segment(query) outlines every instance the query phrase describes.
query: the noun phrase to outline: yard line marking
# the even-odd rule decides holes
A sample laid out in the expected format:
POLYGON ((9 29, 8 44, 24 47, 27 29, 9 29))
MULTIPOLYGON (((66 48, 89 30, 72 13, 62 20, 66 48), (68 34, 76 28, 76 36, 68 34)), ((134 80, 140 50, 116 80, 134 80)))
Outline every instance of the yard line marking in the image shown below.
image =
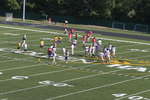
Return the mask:
POLYGON ((0 71, 7 71, 19 69, 22 69, 34 67, 42 65, 48 65, 46 64, 33 64, 35 65, 30 65, 21 67, 17 67, 5 69, 1 69, 0 71))
POLYGON ((149 77, 150 75, 145 75, 147 76, 138 77, 133 79, 123 80, 125 81, 120 81, 115 83, 109 84, 104 85, 92 88, 86 89, 83 90, 70 93, 58 96, 49 98, 45 100, 53 100, 61 98, 68 96, 77 94, 86 92, 98 89, 109 87, 120 84, 132 81, 144 78, 145 77, 149 77))
POLYGON ((12 62, 22 60, 20 59, 13 59, 15 60, 10 60, 4 61, 0 61, 0 63, 12 62))
POLYGON ((46 31, 36 30, 24 28, 11 27, 7 26, 0 26, 2 28, 12 29, 21 30, 29 31, 38 32, 49 33, 49 31, 46 31))
MULTIPOLYGON (((51 33, 48 31, 36 30, 25 28, 19 28, 15 27, 3 26, 0 25, 1 28, 16 29, 19 30, 23 30, 35 32, 39 32, 46 33, 51 33)), ((107 40, 115 41, 119 42, 130 43, 141 44, 146 45, 150 45, 150 43, 137 42, 124 40, 119 40, 106 38, 102 38, 100 39, 107 40)), ((61 35, 63 35, 62 33, 61 35)))
MULTIPOLYGON (((70 68, 69 68, 61 70, 54 71, 46 72, 35 74, 28 75, 29 77, 33 77, 38 76, 50 74, 61 72, 71 70, 79 68, 77 67, 73 67, 75 68, 72 67, 70 68)), ((0 80, 0 82, 4 82, 9 81, 14 79, 7 79, 5 80, 0 80)), ((92 65, 86 65, 88 66, 84 67, 85 68, 90 66, 92 65)), ((96 65, 96 64, 95 63, 95 65, 96 65)), ((59 65, 58 64, 58 66, 59 66, 59 65)), ((82 67, 83 67, 83 66, 82 65, 82 67)))
POLYGON ((0 80, 0 82, 3 82, 13 80, 11 79, 7 79, 3 80, 0 80))
POLYGON ((101 75, 109 74, 114 72, 123 71, 121 70, 113 70, 115 71, 104 72, 96 74, 84 76, 82 77, 71 79, 65 80, 60 82, 70 82, 76 80, 89 78, 95 77, 101 75))
POLYGON ((137 42, 124 40, 119 40, 106 38, 101 38, 101 39, 114 41, 119 42, 129 43, 140 44, 146 45, 150 45, 150 43, 137 42))
MULTIPOLYGON (((4 92, 0 93, 0 95, 4 95, 11 94, 15 93, 29 90, 42 87, 49 86, 47 85, 36 85, 38 86, 34 86, 32 87, 26 88, 15 90, 10 91, 6 92, 4 92)), ((115 72, 120 71, 122 70, 114 70, 116 71, 105 72, 97 74, 96 74, 85 76, 80 77, 67 80, 62 81, 60 82, 65 82, 66 81, 67 82, 81 79, 89 78, 94 77, 100 75, 109 74, 115 72)))
POLYGON ((6 53, 2 52, 4 53, 0 54, 0 56, 3 56, 9 54, 9 53, 4 52, 6 53))
POLYGON ((150 89, 147 90, 138 92, 127 96, 125 96, 114 100, 119 100, 130 97, 131 96, 142 94, 148 92, 150 92, 150 89))
MULTIPOLYGON (((35 74, 29 75, 30 77, 43 75, 48 74, 60 72, 72 70, 76 69, 75 70, 80 67, 74 67, 70 66, 72 67, 61 70, 54 71, 50 72, 46 72, 35 74)), ((92 65, 85 65, 84 69, 85 68, 86 68, 92 65)), ((60 66, 62 65, 57 65, 60 66)), ((95 65, 96 65, 96 64, 95 63, 95 65)), ((83 67, 83 66, 82 65, 82 67, 83 67)))
POLYGON ((150 57, 150 55, 146 55, 148 56, 141 56, 133 58, 129 58, 132 59, 144 58, 150 57))

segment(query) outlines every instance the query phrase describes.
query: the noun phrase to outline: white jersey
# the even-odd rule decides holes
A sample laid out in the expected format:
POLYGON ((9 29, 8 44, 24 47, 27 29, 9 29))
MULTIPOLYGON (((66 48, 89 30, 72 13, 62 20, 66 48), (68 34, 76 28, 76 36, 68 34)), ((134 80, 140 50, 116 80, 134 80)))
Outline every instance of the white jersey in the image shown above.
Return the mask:
POLYGON ((28 48, 27 44, 25 42, 24 46, 24 50, 27 50, 28 48))
POLYGON ((71 47, 73 49, 76 47, 72 44, 71 47))
POLYGON ((115 57, 116 51, 116 47, 113 46, 111 52, 113 57, 114 55, 115 57))
POLYGON ((102 40, 98 40, 98 44, 101 45, 102 45, 102 40))
POLYGON ((101 58, 104 57, 104 53, 102 52, 100 52, 100 56, 101 58))
POLYGON ((105 53, 106 58, 107 57, 110 57, 110 51, 107 49, 105 53))
POLYGON ((91 48, 90 46, 88 51, 90 55, 92 52, 92 47, 91 48))
POLYGON ((77 40, 73 40, 73 44, 76 45, 77 44, 77 40))
POLYGON ((89 47, 85 47, 85 51, 88 52, 89 51, 89 47))
POLYGON ((112 45, 110 44, 108 48, 110 50, 112 50, 112 45))
POLYGON ((56 52, 56 47, 53 47, 53 52, 56 52))
POLYGON ((75 45, 73 44, 71 45, 72 55, 74 55, 74 51, 75 45))
POLYGON ((116 52, 116 47, 112 47, 112 52, 116 52))
POLYGON ((53 52, 53 57, 56 57, 57 56, 56 52, 53 52))
POLYGON ((63 49, 63 53, 65 57, 66 48, 65 50, 65 48, 61 48, 63 49))
POLYGON ((95 49, 96 49, 94 45, 92 48, 92 54, 95 54, 95 49))

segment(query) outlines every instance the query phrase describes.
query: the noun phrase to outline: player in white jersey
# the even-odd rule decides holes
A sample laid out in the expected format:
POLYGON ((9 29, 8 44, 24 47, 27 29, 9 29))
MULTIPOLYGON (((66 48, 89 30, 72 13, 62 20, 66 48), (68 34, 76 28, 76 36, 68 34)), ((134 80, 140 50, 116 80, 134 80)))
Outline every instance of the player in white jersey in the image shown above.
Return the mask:
POLYGON ((66 28, 65 27, 64 34, 67 34, 68 33, 68 29, 66 28))
POLYGON ((112 45, 110 43, 108 48, 111 52, 112 46, 112 45))
POLYGON ((26 34, 24 34, 22 40, 27 40, 27 38, 26 34))
POLYGON ((57 56, 56 52, 53 52, 53 58, 52 56, 53 59, 52 64, 56 64, 56 56, 57 56))
POLYGON ((53 52, 56 52, 56 46, 52 46, 53 50, 53 52))
POLYGON ((95 54, 95 50, 96 50, 95 46, 92 46, 92 50, 91 53, 92 51, 92 56, 96 55, 95 54))
POLYGON ((26 51, 28 50, 28 47, 26 43, 25 43, 23 47, 25 52, 26 51))
POLYGON ((21 44, 21 47, 24 48, 24 46, 26 43, 26 41, 24 39, 21 44))
POLYGON ((74 51, 75 45, 73 43, 71 46, 71 54, 74 55, 74 51))
POLYGON ((62 48, 63 52, 64 57, 65 56, 66 48, 62 48))
POLYGON ((22 38, 21 47, 24 49, 26 43, 27 37, 25 33, 22 38))
POLYGON ((111 56, 114 57, 116 56, 116 47, 114 46, 112 46, 111 52, 111 56))
POLYGON ((99 40, 97 41, 99 45, 102 45, 102 40, 101 39, 97 39, 99 40))
POLYGON ((85 46, 85 56, 89 55, 88 54, 89 48, 88 46, 85 46))
POLYGON ((75 38, 72 42, 72 43, 76 48, 77 42, 77 40, 75 38))
POLYGON ((100 52, 99 56, 102 62, 106 61, 105 60, 104 57, 104 53, 102 52, 100 52))
POLYGON ((111 50, 107 49, 104 54, 105 54, 106 62, 106 63, 110 63, 111 59, 110 56, 111 58, 110 53, 110 51, 111 50))

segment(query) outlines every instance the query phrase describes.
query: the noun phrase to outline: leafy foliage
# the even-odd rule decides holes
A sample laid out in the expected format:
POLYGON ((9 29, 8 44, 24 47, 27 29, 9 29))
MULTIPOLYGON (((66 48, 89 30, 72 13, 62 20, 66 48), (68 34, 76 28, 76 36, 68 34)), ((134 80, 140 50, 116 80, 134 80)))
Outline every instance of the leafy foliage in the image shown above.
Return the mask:
MULTIPOLYGON (((104 19, 116 20, 127 21, 133 21, 146 23, 150 23, 150 11, 149 13, 150 5, 150 0, 26 0, 27 4, 26 3, 27 9, 27 10, 31 12, 35 12, 43 15, 44 14, 49 15, 68 16, 87 17, 96 17, 104 19)), ((13 11, 17 11, 22 9, 23 0, 0 0, 1 7, 0 7, 2 10, 13 11)))

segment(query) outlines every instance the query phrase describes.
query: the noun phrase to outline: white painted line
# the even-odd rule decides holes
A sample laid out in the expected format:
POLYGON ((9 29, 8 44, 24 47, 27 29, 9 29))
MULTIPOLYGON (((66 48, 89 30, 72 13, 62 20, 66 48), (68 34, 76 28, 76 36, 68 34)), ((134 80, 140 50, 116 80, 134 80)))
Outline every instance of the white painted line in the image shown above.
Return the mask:
POLYGON ((44 65, 48 65, 46 64, 33 64, 35 65, 31 65, 20 67, 16 67, 5 69, 1 69, 0 71, 3 71, 1 72, 6 71, 7 71, 19 69, 22 69, 34 67, 44 65))
MULTIPOLYGON (((107 72, 96 74, 90 75, 76 78, 71 79, 62 81, 60 82, 66 82, 73 81, 81 79, 90 78, 95 77, 100 75, 109 74, 115 72, 120 71, 122 70, 117 70, 113 71, 107 72)), ((36 85, 38 86, 34 86, 32 87, 26 88, 15 90, 4 92, 0 93, 0 95, 4 95, 16 93, 29 90, 33 89, 47 86, 48 85, 36 85)))
POLYGON ((148 92, 150 92, 150 89, 142 91, 141 91, 134 94, 133 94, 126 96, 116 99, 114 100, 121 100, 127 98, 131 96, 142 94, 148 92))
POLYGON ((13 60, 1 61, 0 62, 1 63, 13 62, 21 60, 22 59, 15 59, 13 60))
POLYGON ((4 80, 0 80, 0 82, 4 82, 12 80, 13 79, 6 79, 4 80))
POLYGON ((139 44, 146 45, 150 45, 150 43, 137 42, 132 41, 120 40, 112 39, 106 38, 102 38, 100 39, 113 41, 119 42, 130 43, 139 44))
POLYGON ((11 27, 7 26, 0 26, 2 28, 12 29, 21 30, 29 31, 38 32, 49 33, 49 31, 46 31, 36 30, 24 28, 11 27))
MULTIPOLYGON (((77 69, 77 67, 71 67, 66 69, 54 71, 40 73, 29 75, 27 76, 32 77, 44 75, 56 73, 61 72, 72 70, 77 69)), ((4 80, 0 80, 0 82, 4 82, 9 81, 14 79, 6 79, 4 80)), ((91 66, 91 65, 85 65, 84 69, 85 68, 91 66)), ((59 66, 61 66, 60 64, 59 66)), ((95 65, 96 65, 96 64, 95 63, 95 65)), ((38 65, 37 64, 37 66, 38 66, 38 65)), ((83 67, 83 66, 82 65, 82 67, 83 67)), ((94 66, 92 66, 92 67, 93 67, 94 66)))
POLYGON ((145 75, 147 76, 138 77, 134 79, 131 79, 118 82, 110 84, 108 84, 101 86, 96 87, 83 90, 70 93, 58 96, 49 98, 45 100, 53 100, 58 99, 69 96, 78 94, 90 91, 103 88, 109 87, 120 84, 132 81, 141 79, 145 77, 149 77, 150 75, 145 75))
POLYGON ((8 54, 10 53, 4 53, 0 54, 0 56, 3 56, 8 54))

